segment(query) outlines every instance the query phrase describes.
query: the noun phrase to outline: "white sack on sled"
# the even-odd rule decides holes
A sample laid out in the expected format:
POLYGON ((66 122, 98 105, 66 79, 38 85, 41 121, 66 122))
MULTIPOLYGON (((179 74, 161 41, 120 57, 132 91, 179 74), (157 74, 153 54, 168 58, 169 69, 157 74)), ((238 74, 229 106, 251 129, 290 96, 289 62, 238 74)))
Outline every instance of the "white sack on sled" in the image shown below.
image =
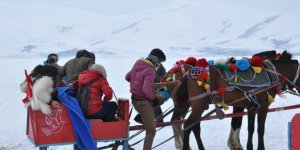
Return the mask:
POLYGON ((32 109, 36 110, 40 110, 45 114, 50 114, 51 112, 50 106, 46 103, 49 103, 51 100, 51 94, 53 91, 53 82, 52 78, 47 76, 43 76, 43 77, 35 81, 35 82, 32 89, 32 93, 33 95, 30 101, 29 105, 31 105, 32 109))

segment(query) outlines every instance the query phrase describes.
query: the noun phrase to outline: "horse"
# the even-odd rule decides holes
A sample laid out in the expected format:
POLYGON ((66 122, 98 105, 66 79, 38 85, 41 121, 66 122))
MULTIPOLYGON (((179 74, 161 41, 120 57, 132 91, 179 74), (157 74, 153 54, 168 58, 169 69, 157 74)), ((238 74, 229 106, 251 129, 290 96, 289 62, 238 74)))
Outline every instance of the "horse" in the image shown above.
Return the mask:
POLYGON ((26 93, 26 89, 32 87, 32 95, 29 99, 29 101, 25 103, 27 106, 31 106, 32 109, 36 110, 40 110, 45 114, 50 114, 51 112, 50 106, 47 104, 51 102, 52 98, 52 92, 54 92, 54 87, 56 86, 56 82, 58 78, 59 73, 57 68, 51 65, 37 65, 30 74, 29 77, 30 75, 31 80, 33 80, 33 85, 28 85, 26 81, 21 83, 20 88, 22 92, 26 93))
MULTIPOLYGON (((178 95, 181 95, 179 99, 184 99, 186 100, 180 103, 184 106, 184 109, 180 108, 185 113, 191 105, 192 109, 192 112, 188 118, 184 125, 185 128, 190 126, 194 122, 200 119, 202 114, 209 106, 209 104, 224 101, 222 102, 229 103, 235 99, 240 98, 245 96, 244 93, 238 90, 234 90, 231 92, 225 92, 223 100, 220 95, 215 95, 213 99, 211 99, 208 97, 202 97, 198 99, 188 102, 188 98, 194 97, 201 94, 208 92, 202 88, 199 88, 197 82, 194 78, 184 78, 178 91, 177 98, 173 98, 174 103, 178 102, 178 95)), ((264 93, 257 94, 256 98, 257 98, 261 108, 257 110, 258 116, 258 121, 259 127, 258 131, 259 135, 259 149, 264 149, 263 137, 264 131, 264 126, 267 112, 269 104, 266 100, 268 95, 275 97, 276 91, 273 89, 268 90, 268 94, 264 93)), ((218 86, 228 87, 227 82, 219 76, 224 76, 224 73, 219 71, 219 69, 211 66, 209 67, 210 77, 210 90, 216 90, 218 86)), ((200 135, 200 122, 188 129, 184 131, 183 149, 189 149, 189 135, 191 131, 193 131, 198 145, 199 150, 204 148, 200 135)), ((298 62, 294 63, 293 65, 289 67, 289 71, 284 69, 287 69, 286 64, 290 63, 289 60, 284 63, 276 64, 275 65, 276 68, 289 77, 294 73, 290 71, 291 68, 295 68, 295 71, 298 67, 298 62)), ((238 106, 251 107, 251 102, 246 100, 236 103, 230 105, 234 106, 238 106)), ((253 132, 249 132, 249 136, 248 145, 249 149, 251 149, 253 132)), ((243 88, 242 90, 246 91, 254 88, 243 88)), ((175 106, 174 115, 176 111, 176 104, 175 106)), ((187 68, 186 64, 184 67, 187 68)), ((178 72, 177 75, 174 76, 178 76, 178 72)), ((251 116, 251 114, 248 115, 251 116)))
MULTIPOLYGON (((240 142, 240 138, 239 135, 242 123, 243 116, 238 116, 240 117, 233 117, 231 121, 231 128, 227 143, 228 147, 232 150, 242 150, 243 148, 240 142)), ((273 51, 267 51, 256 54, 253 56, 259 56, 265 60, 276 61, 277 59, 280 61, 287 61, 291 60, 291 55, 285 51, 282 54, 279 58, 275 58, 277 57, 276 50, 271 50, 273 51)), ((250 134, 248 140, 247 145, 247 149, 253 149, 252 138, 251 138, 253 134, 254 130, 255 115, 256 114, 252 112, 248 112, 248 134, 250 134)), ((280 89, 283 91, 290 90, 296 92, 293 90, 294 86, 289 83, 288 83, 280 89)), ((233 113, 239 113, 244 112, 244 107, 233 107, 233 113)), ((297 74, 294 72, 289 75, 292 75, 287 78, 292 79, 297 78, 295 79, 295 83, 299 88, 300 82, 299 78, 295 76, 293 78, 293 73, 297 74)), ((300 89, 296 87, 296 89, 299 94, 300 90, 300 89)))

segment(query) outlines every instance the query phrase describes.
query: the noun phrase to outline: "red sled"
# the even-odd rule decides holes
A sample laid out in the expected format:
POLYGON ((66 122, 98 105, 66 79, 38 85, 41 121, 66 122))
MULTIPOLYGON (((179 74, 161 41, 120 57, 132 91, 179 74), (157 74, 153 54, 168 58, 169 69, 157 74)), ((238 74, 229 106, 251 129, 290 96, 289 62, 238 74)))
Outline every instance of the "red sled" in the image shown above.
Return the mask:
POLYGON ((295 115, 292 119, 292 120, 289 124, 289 145, 290 145, 289 149, 292 150, 300 150, 300 115, 299 113, 295 115))
MULTIPOLYGON (((66 109, 64 105, 60 103, 55 103, 51 105, 52 114, 46 115, 41 112, 42 111, 33 110, 28 106, 27 113, 27 127, 26 134, 31 142, 41 150, 46 150, 50 146, 70 144, 75 144, 75 138, 72 123, 70 119, 66 109)), ((100 142, 115 141, 115 146, 123 145, 123 149, 128 149, 129 131, 129 103, 128 99, 118 99, 118 112, 117 117, 121 120, 112 122, 102 122, 101 120, 97 119, 90 120, 92 125, 91 132, 96 142, 100 142)))

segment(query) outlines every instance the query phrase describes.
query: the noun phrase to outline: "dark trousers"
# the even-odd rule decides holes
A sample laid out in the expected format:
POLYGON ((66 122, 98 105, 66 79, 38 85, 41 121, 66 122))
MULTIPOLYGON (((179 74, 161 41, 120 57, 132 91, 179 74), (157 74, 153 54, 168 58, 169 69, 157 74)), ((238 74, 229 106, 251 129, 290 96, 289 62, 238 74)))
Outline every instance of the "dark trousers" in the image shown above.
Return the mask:
POLYGON ((97 112, 91 115, 87 116, 88 119, 101 119, 106 122, 110 121, 114 121, 115 114, 117 110, 118 107, 116 102, 111 101, 109 102, 103 102, 102 104, 102 108, 97 112))

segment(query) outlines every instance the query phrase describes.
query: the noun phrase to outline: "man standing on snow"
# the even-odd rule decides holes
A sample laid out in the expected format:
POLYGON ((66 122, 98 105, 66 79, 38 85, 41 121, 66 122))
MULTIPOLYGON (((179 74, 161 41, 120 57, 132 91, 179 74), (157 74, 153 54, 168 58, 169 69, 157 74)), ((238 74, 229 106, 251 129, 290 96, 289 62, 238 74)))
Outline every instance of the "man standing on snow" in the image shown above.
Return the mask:
POLYGON ((146 133, 143 150, 151 150, 154 137, 156 132, 155 127, 155 116, 153 106, 157 106, 161 105, 166 98, 162 96, 155 93, 154 88, 154 82, 156 75, 155 65, 156 66, 167 59, 162 50, 158 49, 153 49, 150 53, 147 58, 142 58, 136 61, 134 65, 131 70, 127 73, 125 78, 130 84, 130 92, 132 93, 131 100, 132 98, 132 103, 135 109, 140 115, 145 127, 146 133))

